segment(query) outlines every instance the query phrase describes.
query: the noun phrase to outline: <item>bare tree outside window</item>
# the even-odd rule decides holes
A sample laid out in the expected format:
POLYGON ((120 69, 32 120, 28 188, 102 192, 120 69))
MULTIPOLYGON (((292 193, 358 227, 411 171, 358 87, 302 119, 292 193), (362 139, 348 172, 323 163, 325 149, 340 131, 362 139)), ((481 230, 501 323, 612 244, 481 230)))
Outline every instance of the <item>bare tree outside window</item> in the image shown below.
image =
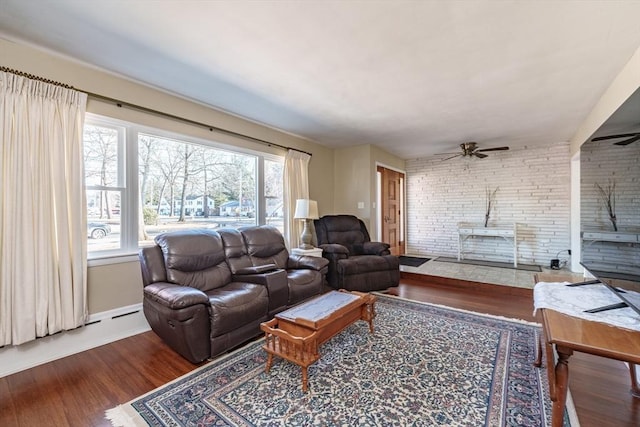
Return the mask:
MULTIPOLYGON (((251 155, 236 153, 221 149, 141 133, 139 145, 139 162, 141 198, 145 215, 144 227, 146 231, 145 238, 149 239, 156 234, 156 229, 166 230, 177 227, 204 227, 213 228, 256 224, 256 157, 251 155)), ((281 174, 275 185, 282 186, 281 174)))
POLYGON ((116 129, 98 126, 87 126, 84 131, 84 141, 85 175, 86 185, 90 185, 99 188, 97 193, 100 197, 88 201, 90 213, 101 219, 106 218, 110 220, 113 214, 112 206, 116 201, 107 197, 108 191, 108 187, 118 186, 117 178, 118 140, 118 132, 116 129))
POLYGON ((283 187, 282 183, 283 169, 283 164, 284 163, 266 160, 265 163, 265 192, 264 190, 266 205, 266 223, 279 227, 283 231, 284 208, 283 197, 283 187))
POLYGON ((88 250, 119 250, 123 246, 120 238, 122 197, 125 186, 123 181, 125 176, 119 161, 123 146, 123 130, 115 126, 106 126, 95 124, 87 124, 84 129, 83 142, 85 177, 88 250))
POLYGON ((94 230, 88 230, 89 252, 133 253, 141 246, 150 244, 158 233, 187 228, 230 228, 267 223, 275 225, 282 231, 284 222, 282 207, 283 181, 283 162, 276 156, 241 152, 189 138, 169 137, 162 132, 155 133, 135 125, 103 118, 87 119, 84 138, 88 221, 92 222, 94 230), (129 143, 136 143, 138 152, 134 158, 127 157, 129 143), (128 188, 127 183, 134 183, 137 177, 137 188, 128 188), (263 188, 258 188, 258 182, 264 183, 263 188), (137 202, 137 206, 126 205, 137 202))

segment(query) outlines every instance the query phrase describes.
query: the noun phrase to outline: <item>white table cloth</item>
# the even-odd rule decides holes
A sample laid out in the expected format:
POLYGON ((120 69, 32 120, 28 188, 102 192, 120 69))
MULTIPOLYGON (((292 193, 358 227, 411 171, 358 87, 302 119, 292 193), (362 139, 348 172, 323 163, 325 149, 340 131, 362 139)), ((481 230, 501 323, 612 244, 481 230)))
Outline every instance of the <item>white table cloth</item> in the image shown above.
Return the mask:
MULTIPOLYGON (((640 331, 640 314, 628 307, 595 313, 585 313, 586 310, 623 302, 617 295, 601 283, 595 284, 571 287, 566 286, 569 282, 556 283, 538 282, 534 288, 534 316, 537 309, 546 308, 565 314, 587 320, 605 323, 632 330, 640 331)), ((630 291, 626 291, 623 296, 640 308, 640 293, 630 291)))

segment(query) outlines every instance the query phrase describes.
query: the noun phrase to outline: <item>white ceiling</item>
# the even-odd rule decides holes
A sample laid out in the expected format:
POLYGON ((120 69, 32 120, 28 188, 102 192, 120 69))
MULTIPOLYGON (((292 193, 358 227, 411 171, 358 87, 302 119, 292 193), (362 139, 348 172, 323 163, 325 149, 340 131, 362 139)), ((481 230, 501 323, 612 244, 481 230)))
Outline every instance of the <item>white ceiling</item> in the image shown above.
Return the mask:
POLYGON ((274 1, 24 0, 0 0, 0 37, 36 45, 174 93, 333 147, 371 143, 406 159, 455 150, 460 142, 477 141, 481 147, 547 144, 570 140, 600 97, 640 45, 640 1, 357 1, 274 1))

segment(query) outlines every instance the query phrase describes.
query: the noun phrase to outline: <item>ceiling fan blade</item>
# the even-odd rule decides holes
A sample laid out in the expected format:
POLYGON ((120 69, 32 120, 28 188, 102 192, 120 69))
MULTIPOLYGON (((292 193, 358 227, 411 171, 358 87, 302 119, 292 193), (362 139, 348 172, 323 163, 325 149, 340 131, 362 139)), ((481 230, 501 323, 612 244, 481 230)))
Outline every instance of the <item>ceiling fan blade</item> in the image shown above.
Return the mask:
POLYGON ((640 134, 635 134, 637 135, 633 137, 623 141, 615 142, 614 145, 625 146, 637 141, 640 140, 640 134))
POLYGON ((503 146, 505 147, 499 147, 484 149, 477 150, 474 152, 483 152, 496 151, 500 151, 509 150, 509 147, 503 146))
MULTIPOLYGON (((474 152, 471 154, 479 158, 484 158, 488 157, 488 155, 481 153, 480 154, 477 150, 476 152, 474 152)), ((478 150, 481 151, 488 151, 486 150, 478 150)))
POLYGON ((640 135, 640 133, 635 132, 637 133, 620 134, 616 135, 610 135, 593 138, 590 140, 593 142, 612 139, 625 138, 634 137, 640 135))
POLYGON ((453 156, 442 159, 440 160, 443 161, 449 160, 451 159, 462 156, 463 154, 461 153, 459 154, 457 154, 453 156))

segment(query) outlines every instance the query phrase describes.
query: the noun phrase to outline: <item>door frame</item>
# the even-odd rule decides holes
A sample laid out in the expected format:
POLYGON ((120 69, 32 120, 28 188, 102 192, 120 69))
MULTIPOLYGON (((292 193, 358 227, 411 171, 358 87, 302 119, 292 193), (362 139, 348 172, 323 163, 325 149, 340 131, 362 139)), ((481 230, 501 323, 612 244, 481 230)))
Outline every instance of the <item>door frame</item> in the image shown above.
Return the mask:
POLYGON ((400 188, 400 194, 401 198, 400 209, 401 233, 402 239, 401 243, 402 247, 402 251, 406 254, 407 249, 406 245, 407 239, 407 223, 406 200, 406 184, 407 176, 406 171, 377 161, 375 165, 376 183, 376 233, 378 241, 382 239, 382 189, 381 174, 378 170, 378 168, 383 168, 397 172, 403 175, 402 184, 400 188))

